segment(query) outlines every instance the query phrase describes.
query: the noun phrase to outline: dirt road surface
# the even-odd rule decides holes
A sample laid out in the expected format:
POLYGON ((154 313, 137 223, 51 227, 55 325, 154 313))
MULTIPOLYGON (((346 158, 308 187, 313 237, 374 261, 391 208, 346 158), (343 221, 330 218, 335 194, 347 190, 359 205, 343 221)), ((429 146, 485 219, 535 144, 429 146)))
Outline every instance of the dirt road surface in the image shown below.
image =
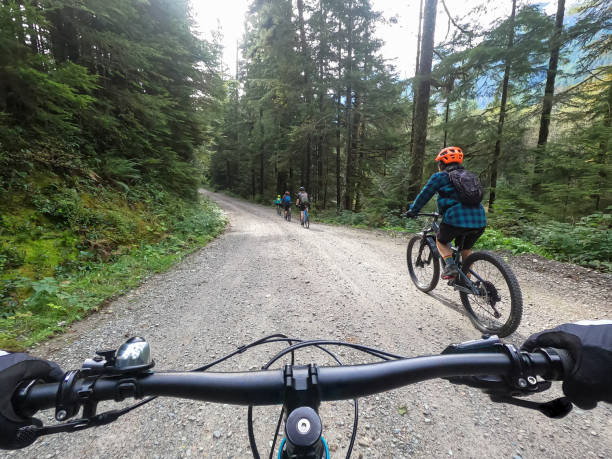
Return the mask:
MULTIPOLYGON (((419 292, 409 281, 405 261, 406 238, 313 223, 307 231, 295 221, 287 223, 269 208, 206 192, 227 212, 231 224, 223 235, 167 273, 152 277, 140 287, 112 303, 100 313, 74 326, 71 331, 31 351, 57 361, 66 369, 76 368, 97 349, 116 347, 128 337, 140 334, 150 341, 158 369, 186 370, 196 367, 265 335, 278 332, 300 338, 331 338, 370 345, 407 356, 439 353, 450 343, 480 338, 463 311, 457 294, 442 284, 430 295, 419 292)), ((612 409, 601 405, 591 411, 575 410, 563 420, 551 420, 533 411, 493 403, 479 391, 438 379, 360 400, 359 428, 353 457, 523 458, 550 457, 612 458, 612 409)), ((111 425, 77 433, 46 437, 27 449, 3 455, 11 457, 48 458, 133 458, 178 457, 251 458, 246 427, 246 408, 171 399, 157 400, 127 415, 111 425)), ((528 334, 568 320, 612 318, 610 276, 530 257, 510 259, 523 291, 525 312, 522 324, 509 341, 520 344, 528 334)), ((345 457, 352 426, 352 402, 324 403, 321 408, 324 431, 334 458, 345 457)), ((279 408, 255 408, 255 429, 261 454, 267 456, 278 416, 279 408)), ((270 345, 246 353, 218 367, 218 371, 259 369, 281 346, 270 345)), ((302 363, 333 364, 320 351, 305 351, 297 356, 302 363)), ((367 358, 342 349, 337 354, 347 363, 368 362, 367 358)), ((560 395, 558 387, 534 398, 546 400, 560 395)))

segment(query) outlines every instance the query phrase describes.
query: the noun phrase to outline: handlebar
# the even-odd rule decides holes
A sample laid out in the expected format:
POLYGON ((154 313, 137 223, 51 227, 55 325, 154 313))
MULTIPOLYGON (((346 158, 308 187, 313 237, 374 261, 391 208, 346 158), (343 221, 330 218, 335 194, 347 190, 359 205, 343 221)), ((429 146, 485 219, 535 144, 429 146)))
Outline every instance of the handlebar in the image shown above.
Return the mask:
MULTIPOLYGON (((77 379, 72 387, 73 394, 76 400, 87 400, 95 403, 105 400, 121 401, 129 397, 164 396, 240 405, 261 405, 282 404, 291 390, 305 382, 316 386, 320 401, 344 400, 370 395, 434 378, 447 378, 490 375, 511 375, 517 362, 504 353, 460 353, 395 360, 378 363, 338 367, 296 366, 287 365, 284 369, 248 372, 165 372, 93 377, 86 375, 77 379)), ((39 410, 55 407, 60 383, 31 384, 15 393, 12 402, 17 412, 31 415, 39 410)), ((535 374, 547 380, 563 379, 571 367, 570 357, 564 351, 550 350, 558 353, 559 358, 551 359, 551 353, 543 351, 531 353, 521 352, 521 357, 530 367, 535 374)))

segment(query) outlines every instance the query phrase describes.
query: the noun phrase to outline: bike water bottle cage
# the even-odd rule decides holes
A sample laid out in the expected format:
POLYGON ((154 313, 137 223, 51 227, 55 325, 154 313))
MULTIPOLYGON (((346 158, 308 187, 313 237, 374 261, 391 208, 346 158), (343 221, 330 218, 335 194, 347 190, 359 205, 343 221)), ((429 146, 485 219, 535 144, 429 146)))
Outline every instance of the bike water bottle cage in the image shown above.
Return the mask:
MULTIPOLYGON (((562 418, 572 410, 572 404, 564 397, 544 403, 535 402, 514 398, 518 396, 523 396, 547 390, 551 387, 551 382, 538 378, 533 363, 525 352, 521 352, 512 344, 503 343, 497 336, 483 335, 483 339, 454 344, 447 347, 441 354, 453 354, 486 353, 492 352, 505 354, 512 360, 512 369, 510 373, 504 376, 493 375, 473 376, 464 376, 445 378, 451 383, 465 385, 479 389, 488 394, 493 402, 507 403, 536 410, 552 418, 562 418)), ((560 373, 564 371, 561 356, 551 349, 537 349, 560 373)))

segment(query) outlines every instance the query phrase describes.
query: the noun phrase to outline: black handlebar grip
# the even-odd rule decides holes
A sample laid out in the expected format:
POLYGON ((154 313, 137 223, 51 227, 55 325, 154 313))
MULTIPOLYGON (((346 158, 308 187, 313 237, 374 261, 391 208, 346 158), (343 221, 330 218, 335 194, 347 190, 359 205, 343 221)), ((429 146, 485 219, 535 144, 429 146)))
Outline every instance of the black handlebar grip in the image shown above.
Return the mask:
POLYGON ((564 380, 572 373, 575 363, 575 362, 571 354, 565 349, 547 347, 535 349, 534 352, 529 354, 535 367, 542 371, 541 376, 549 380, 564 380))
POLYGON ((567 349, 551 348, 559 355, 563 368, 563 379, 564 379, 571 374, 573 370, 575 365, 575 361, 572 355, 571 355, 567 349))

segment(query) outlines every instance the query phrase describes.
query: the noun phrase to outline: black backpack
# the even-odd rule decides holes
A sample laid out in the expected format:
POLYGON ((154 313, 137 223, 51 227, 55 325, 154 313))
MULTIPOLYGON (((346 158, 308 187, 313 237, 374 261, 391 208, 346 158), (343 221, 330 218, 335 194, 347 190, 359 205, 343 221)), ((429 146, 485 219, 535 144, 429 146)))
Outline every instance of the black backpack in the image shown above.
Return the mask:
POLYGON ((480 204, 483 198, 484 193, 483 188, 477 176, 469 171, 462 168, 457 168, 446 171, 452 184, 457 191, 461 203, 468 206, 476 206, 480 204))

